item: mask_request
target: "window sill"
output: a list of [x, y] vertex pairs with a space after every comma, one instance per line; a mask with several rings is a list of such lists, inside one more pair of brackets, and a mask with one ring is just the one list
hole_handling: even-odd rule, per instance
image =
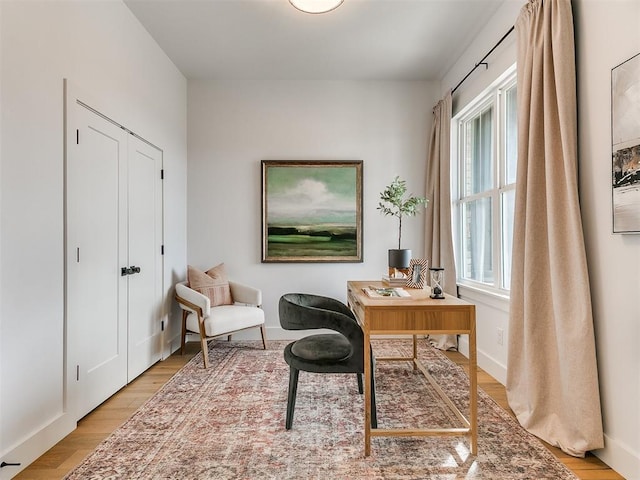
[[464, 284], [458, 283], [458, 293], [460, 297], [485, 304], [502, 311], [508, 314], [509, 310], [510, 299], [508, 295], [504, 293], [479, 287], [474, 285]]

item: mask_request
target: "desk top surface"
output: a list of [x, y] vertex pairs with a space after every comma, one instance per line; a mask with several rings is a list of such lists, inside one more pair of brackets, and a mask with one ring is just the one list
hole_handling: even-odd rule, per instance
[[366, 307], [378, 306], [383, 307], [402, 307], [400, 306], [413, 307], [422, 306], [431, 308], [446, 307], [444, 308], [457, 307], [469, 307], [474, 305], [465, 301], [453, 296], [446, 294], [444, 299], [434, 299], [430, 298], [431, 292], [429, 288], [423, 289], [415, 289], [403, 287], [405, 291], [410, 294], [410, 297], [396, 297], [374, 298], [368, 296], [363, 290], [369, 287], [380, 288], [388, 288], [379, 281], [347, 281], [348, 287], [358, 299], [361, 304]]

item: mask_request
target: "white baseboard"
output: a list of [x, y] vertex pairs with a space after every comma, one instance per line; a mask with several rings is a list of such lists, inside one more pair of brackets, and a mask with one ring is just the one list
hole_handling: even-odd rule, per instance
[[[285, 330], [280, 327], [266, 327], [266, 336], [267, 342], [270, 340], [296, 340], [312, 333], [317, 333], [319, 330], [309, 331], [289, 331]], [[252, 328], [240, 331], [231, 335], [234, 340], [261, 340], [260, 330], [257, 328]], [[186, 339], [188, 342], [201, 340], [198, 334], [189, 332]], [[180, 338], [176, 337], [177, 348], [180, 348]], [[219, 339], [225, 339], [226, 335], [221, 335]]]
[[[268, 343], [269, 340], [278, 341], [297, 340], [312, 334], [327, 333], [331, 333], [330, 330], [317, 329], [313, 330], [285, 330], [278, 326], [271, 327], [267, 326], [266, 337]], [[238, 332], [233, 334], [233, 339], [240, 340], [260, 340], [261, 338], [259, 329], [253, 329], [253, 328]], [[377, 335], [376, 338], [401, 338], [410, 337], [410, 335]], [[199, 336], [196, 334], [187, 334], [187, 341], [199, 341]], [[179, 337], [178, 339], [178, 349], [179, 347]], [[223, 335], [219, 338], [225, 338]]]
[[[477, 351], [477, 365], [503, 385], [506, 385], [506, 379], [507, 371], [506, 366], [501, 364], [492, 357], [479, 349]], [[469, 354], [469, 348], [467, 335], [459, 337], [459, 351], [468, 358]]]
[[165, 341], [163, 348], [163, 355], [162, 360], [166, 360], [170, 355], [177, 351], [180, 347], [181, 342], [181, 338], [180, 334], [178, 334], [169, 339]]
[[39, 430], [21, 441], [16, 446], [12, 447], [1, 455], [2, 461], [9, 463], [20, 463], [20, 466], [8, 466], [0, 470], [0, 479], [3, 480], [12, 478], [28, 466], [77, 427], [76, 423], [73, 419], [72, 415], [68, 413], [62, 413], [61, 415]]
[[611, 438], [605, 434], [605, 448], [593, 451], [594, 454], [609, 466], [621, 475], [628, 480], [640, 480], [640, 454], [634, 452], [626, 445]]
[[[267, 340], [297, 340], [309, 335], [323, 333], [336, 333], [329, 330], [318, 329], [314, 330], [285, 330], [280, 327], [267, 327]], [[410, 338], [412, 335], [376, 335], [376, 338]], [[255, 339], [260, 339], [259, 333], [255, 334]], [[251, 331], [246, 331], [241, 333], [249, 334]], [[237, 338], [242, 338], [239, 333]]]

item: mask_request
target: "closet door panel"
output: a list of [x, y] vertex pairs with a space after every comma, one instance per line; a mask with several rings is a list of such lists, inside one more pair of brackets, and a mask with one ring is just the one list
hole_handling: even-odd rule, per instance
[[140, 272], [129, 275], [128, 318], [128, 376], [129, 382], [161, 358], [162, 282], [162, 182], [161, 178], [162, 162], [162, 152], [131, 135], [129, 139], [128, 172], [128, 257], [129, 265], [140, 268]]
[[69, 344], [69, 357], [76, 368], [75, 377], [78, 384], [77, 418], [80, 418], [126, 384], [127, 347], [126, 340], [126, 314], [127, 280], [120, 275], [119, 266], [126, 262], [126, 191], [124, 197], [120, 187], [126, 181], [127, 135], [119, 128], [80, 105], [76, 103], [77, 143], [68, 146], [67, 167], [67, 260], [67, 313]]

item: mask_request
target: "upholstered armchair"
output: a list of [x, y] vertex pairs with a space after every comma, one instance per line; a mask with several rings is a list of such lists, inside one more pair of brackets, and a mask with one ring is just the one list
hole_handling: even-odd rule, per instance
[[[319, 373], [356, 373], [359, 393], [363, 394], [364, 352], [364, 334], [350, 309], [338, 300], [318, 295], [297, 293], [288, 293], [281, 297], [279, 303], [279, 317], [282, 328], [288, 330], [327, 329], [336, 332], [310, 335], [287, 345], [284, 350], [284, 359], [290, 367], [290, 373], [285, 427], [287, 430], [292, 428], [293, 419], [296, 400], [299, 371]], [[372, 367], [371, 378], [372, 385], [371, 406], [372, 415], [371, 422], [373, 428], [377, 427], [374, 374]], [[371, 356], [373, 368], [373, 356]]]
[[233, 303], [211, 306], [211, 300], [208, 296], [189, 287], [186, 281], [175, 284], [175, 297], [182, 310], [182, 327], [181, 352], [183, 352], [187, 333], [191, 332], [199, 334], [205, 369], [209, 365], [207, 341], [213, 338], [225, 335], [231, 340], [231, 334], [246, 329], [260, 327], [263, 346], [266, 350], [265, 320], [264, 313], [261, 307], [262, 295], [260, 290], [240, 283], [228, 280], [228, 284]]

